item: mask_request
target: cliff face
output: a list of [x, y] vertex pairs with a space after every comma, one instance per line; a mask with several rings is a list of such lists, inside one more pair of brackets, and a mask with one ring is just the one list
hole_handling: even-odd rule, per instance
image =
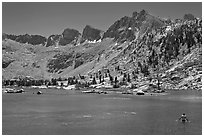
[[80, 34], [77, 30], [73, 29], [70, 29], [68, 28], [64, 30], [62, 34], [62, 37], [59, 41], [59, 45], [62, 45], [63, 46], [71, 43], [76, 44], [76, 42], [78, 38], [80, 35]]
[[56, 45], [63, 46], [64, 46], [68, 44], [73, 44], [75, 45], [81, 34], [77, 31], [77, 30], [68, 28], [64, 30], [62, 34], [60, 34], [52, 35], [48, 37], [46, 47], [53, 46], [58, 46]]
[[87, 40], [90, 41], [97, 41], [102, 38], [102, 36], [103, 32], [100, 30], [92, 27], [88, 25], [87, 24], [83, 30], [81, 42], [82, 43]]
[[133, 40], [144, 33], [149, 30], [158, 28], [164, 25], [164, 23], [158, 18], [154, 17], [151, 15], [146, 12], [148, 11], [143, 10], [142, 11], [138, 13], [136, 12], [133, 13], [132, 17], [128, 17], [126, 16], [117, 21], [112, 25], [109, 28], [104, 34], [103, 38], [108, 38], [106, 37], [113, 38], [120, 42], [128, 41], [132, 41]]
[[44, 37], [40, 35], [27, 35], [29, 34], [21, 35], [9, 35], [4, 33], [2, 36], [3, 41], [5, 39], [10, 39], [20, 43], [26, 43], [34, 45], [38, 45], [40, 44], [45, 45], [47, 39]]
[[56, 46], [59, 42], [59, 40], [60, 40], [62, 36], [60, 35], [52, 35], [48, 37], [46, 47], [52, 46]]
[[153, 16], [143, 10], [140, 12], [134, 12], [131, 17], [124, 17], [117, 21], [104, 32], [88, 25], [83, 29], [82, 36], [77, 30], [66, 28], [61, 35], [52, 35], [47, 38], [37, 35], [21, 35], [17, 36], [13, 35], [3, 34], [2, 49], [2, 71], [3, 79], [9, 79], [20, 76], [31, 76], [40, 79], [45, 79], [74, 76], [92, 74], [97, 74], [99, 70], [102, 72], [108, 69], [111, 76], [120, 78], [129, 73], [132, 83], [137, 82], [141, 83], [145, 81], [145, 79], [153, 83], [156, 76], [161, 77], [161, 85], [166, 88], [170, 88], [187, 89], [185, 88], [201, 89], [202, 67], [202, 21], [195, 18], [191, 19], [179, 20], [174, 21], [161, 19]]
[[83, 30], [82, 35], [77, 31], [78, 30], [68, 28], [64, 30], [62, 34], [60, 35], [53, 35], [49, 36], [47, 42], [46, 47], [53, 46], [64, 46], [68, 44], [76, 45], [84, 42], [87, 41], [91, 42], [100, 40], [102, 37], [103, 33], [104, 32], [100, 30], [92, 27], [88, 25], [87, 24]]
[[[153, 29], [144, 35], [139, 39], [128, 43], [126, 48], [122, 49], [120, 54], [110, 62], [107, 67], [111, 67], [113, 63], [114, 65], [120, 68], [117, 73], [132, 73], [133, 78], [137, 79], [139, 77], [144, 77], [155, 78], [158, 73], [162, 78], [163, 86], [166, 88], [176, 88], [183, 89], [187, 88], [200, 89], [201, 85], [201, 78], [202, 70], [201, 72], [202, 52], [202, 42], [201, 38], [202, 33], [201, 30], [202, 26], [200, 21], [196, 20], [192, 20], [190, 21], [186, 21], [179, 23], [175, 23], [169, 24], [157, 29]], [[193, 82], [194, 79], [197, 82]]]

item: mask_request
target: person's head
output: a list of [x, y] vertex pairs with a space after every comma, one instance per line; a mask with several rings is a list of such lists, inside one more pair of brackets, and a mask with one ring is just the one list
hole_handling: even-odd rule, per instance
[[185, 113], [182, 114], [185, 115]]

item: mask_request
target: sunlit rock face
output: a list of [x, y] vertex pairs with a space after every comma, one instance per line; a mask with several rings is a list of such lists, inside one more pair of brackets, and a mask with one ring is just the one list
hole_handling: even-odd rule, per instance
[[64, 30], [62, 34], [62, 37], [59, 42], [60, 43], [58, 44], [63, 46], [69, 44], [73, 42], [76, 42], [78, 38], [80, 35], [79, 31], [78, 31], [74, 29], [72, 29], [68, 28]]
[[88, 41], [97, 41], [101, 39], [102, 38], [102, 34], [103, 32], [101, 30], [94, 28], [89, 25], [88, 26], [87, 24], [83, 30], [81, 42], [82, 43], [87, 40]]
[[3, 41], [5, 39], [10, 39], [20, 43], [26, 43], [34, 45], [38, 45], [40, 44], [45, 45], [46, 41], [47, 41], [46, 37], [44, 37], [40, 35], [31, 35], [27, 34], [23, 35], [13, 35], [5, 34], [5, 32], [2, 36]]
[[[125, 16], [118, 20], [112, 25], [109, 28], [104, 34], [103, 39], [109, 37], [109, 38], [113, 38], [118, 41], [121, 42], [134, 40], [137, 36], [136, 34], [140, 31], [141, 34], [146, 33], [144, 32], [148, 30], [146, 29], [150, 29], [153, 27], [160, 27], [164, 25], [164, 23], [158, 18], [154, 17], [151, 15], [146, 12], [148, 11], [143, 10], [138, 13], [137, 12], [133, 12], [132, 17]], [[151, 26], [152, 24], [153, 21], [155, 25], [153, 26]]]

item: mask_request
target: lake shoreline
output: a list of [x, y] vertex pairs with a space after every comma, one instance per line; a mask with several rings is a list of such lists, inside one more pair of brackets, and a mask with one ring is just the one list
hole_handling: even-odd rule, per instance
[[[85, 94], [103, 94], [104, 92], [108, 95], [115, 94], [130, 95], [134, 96], [137, 95], [135, 96], [140, 96], [142, 95], [138, 95], [134, 94], [137, 93], [132, 90], [134, 89], [124, 88], [111, 88], [107, 89], [103, 88], [101, 89], [89, 88], [77, 89], [79, 90], [73, 89], [68, 90], [66, 89], [53, 87], [51, 88], [47, 87], [49, 88], [43, 88], [43, 89], [36, 87], [35, 88], [31, 87], [25, 87], [9, 86], [5, 86], [7, 87], [2, 87], [2, 91], [6, 90], [7, 89], [11, 89], [18, 90], [22, 89], [25, 90], [25, 94], [27, 91], [27, 89], [32, 89], [40, 91], [44, 91], [42, 92], [46, 93], [50, 91], [48, 90], [57, 90], [56, 92], [62, 91], [69, 92], [73, 92]], [[142, 96], [160, 96], [167, 95], [173, 91], [174, 92], [192, 91], [195, 92], [202, 92], [202, 90], [183, 89], [164, 89], [165, 92], [159, 93], [146, 91], [144, 95]], [[88, 91], [91, 90], [95, 90], [102, 91], [102, 93], [83, 93], [83, 91]], [[131, 91], [131, 93], [128, 93], [128, 91]], [[35, 93], [34, 91], [33, 94]], [[47, 89], [48, 91], [46, 91]]]
[[[27, 92], [20, 94], [2, 94], [2, 133], [5, 135], [15, 135], [19, 134], [24, 135], [44, 135], [42, 134], [53, 135], [58, 134], [62, 135], [64, 134], [69, 135], [73, 134], [90, 135], [94, 134], [97, 135], [117, 135], [121, 134], [126, 135], [128, 134], [133, 135], [154, 135], [159, 134], [168, 135], [201, 134], [202, 128], [202, 112], [202, 101], [201, 92], [188, 91], [167, 91], [168, 95], [148, 96], [137, 96], [126, 94], [120, 94], [113, 92], [113, 94], [86, 94], [79, 91], [59, 89], [40, 89], [41, 91], [45, 94], [39, 95], [35, 94], [39, 89], [30, 89], [25, 89]], [[183, 128], [183, 124], [175, 121], [184, 111], [192, 122], [186, 125], [184, 130]]]

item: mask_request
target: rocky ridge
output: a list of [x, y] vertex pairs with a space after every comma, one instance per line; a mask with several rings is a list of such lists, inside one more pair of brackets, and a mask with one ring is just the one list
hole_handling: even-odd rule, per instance
[[[175, 89], [201, 89], [202, 69], [202, 20], [194, 18], [183, 20], [168, 21], [151, 15], [143, 9], [141, 12], [134, 12], [131, 17], [123, 17], [110, 26], [108, 30], [104, 32], [87, 25], [81, 35], [77, 30], [71, 29], [65, 29], [61, 35], [52, 35], [48, 37], [48, 39], [38, 36], [27, 35], [19, 36], [3, 34], [2, 49], [2, 53], [3, 79], [10, 79], [14, 77], [25, 76], [30, 76], [37, 79], [64, 78], [71, 76], [78, 76], [79, 74], [87, 76], [97, 76], [99, 72], [105, 75], [108, 69], [110, 75], [118, 78], [119, 81], [123, 81], [125, 75], [129, 74], [132, 83], [138, 83], [135, 85], [143, 85], [142, 83], [156, 84], [156, 80], [159, 76], [162, 88]], [[33, 38], [40, 39], [34, 43], [33, 42]]]

